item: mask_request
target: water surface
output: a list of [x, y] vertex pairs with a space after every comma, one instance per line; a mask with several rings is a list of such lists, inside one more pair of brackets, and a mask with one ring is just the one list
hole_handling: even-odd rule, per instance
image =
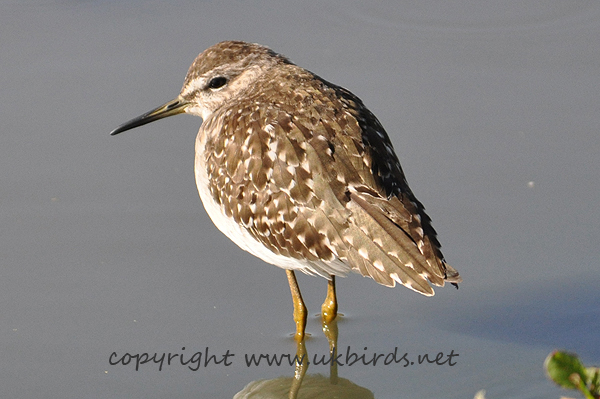
[[[231, 398], [251, 382], [293, 376], [293, 366], [246, 366], [244, 354], [295, 354], [290, 296], [284, 272], [249, 256], [229, 242], [211, 223], [198, 200], [193, 177], [193, 142], [201, 120], [191, 117], [172, 118], [112, 138], [107, 133], [117, 125], [177, 95], [189, 65], [199, 52], [220, 40], [239, 39], [266, 44], [328, 80], [349, 88], [362, 98], [387, 129], [415, 194], [426, 206], [442, 241], [446, 258], [465, 277], [459, 291], [447, 286], [428, 299], [403, 288], [389, 289], [356, 275], [339, 280], [339, 349], [366, 353], [457, 354], [456, 365], [356, 365], [339, 367], [339, 376], [378, 398], [470, 398], [482, 388], [489, 398], [557, 397], [562, 393], [543, 377], [542, 361], [554, 347], [576, 351], [588, 362], [600, 364], [598, 273], [600, 147], [598, 102], [600, 63], [600, 6], [595, 2], [542, 1], [487, 3], [466, 0], [451, 2], [340, 2], [288, 5], [267, 1], [167, 2], [54, 1], [4, 2], [0, 5], [1, 70], [1, 240], [0, 299], [2, 306], [0, 345], [0, 396], [36, 398], [126, 397], [137, 398]], [[235, 354], [229, 366], [212, 363], [194, 370], [176, 361], [158, 371], [158, 364], [110, 365], [110, 354], [177, 353], [189, 357], [207, 349], [214, 355]], [[325, 280], [302, 276], [299, 281], [311, 313], [307, 351], [311, 354], [327, 354], [328, 346], [317, 315], [326, 287]], [[308, 374], [329, 374], [328, 366], [310, 365]]]

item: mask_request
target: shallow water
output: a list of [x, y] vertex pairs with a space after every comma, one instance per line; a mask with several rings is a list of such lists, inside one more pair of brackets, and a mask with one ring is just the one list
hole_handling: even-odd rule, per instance
[[[465, 278], [459, 290], [438, 287], [435, 298], [424, 298], [403, 288], [389, 289], [355, 275], [338, 281], [341, 317], [338, 349], [361, 355], [407, 353], [409, 357], [455, 353], [454, 366], [433, 364], [340, 365], [338, 375], [377, 398], [420, 397], [472, 398], [479, 389], [486, 389], [488, 398], [558, 397], [562, 393], [543, 376], [542, 361], [553, 348], [573, 349], [588, 363], [600, 364], [600, 307], [598, 266], [600, 149], [598, 106], [600, 59], [600, 5], [596, 2], [542, 1], [487, 3], [466, 0], [441, 4], [437, 2], [338, 2], [283, 5], [276, 2], [187, 2], [33, 1], [0, 3], [1, 83], [1, 248], [0, 396], [33, 398], [168, 397], [231, 398], [252, 382], [293, 376], [293, 366], [246, 366], [244, 354], [295, 354], [290, 296], [284, 272], [251, 257], [231, 244], [211, 223], [198, 200], [193, 177], [193, 142], [201, 120], [191, 117], [172, 118], [110, 138], [111, 128], [176, 96], [191, 60], [202, 50], [223, 39], [240, 39], [268, 45], [303, 66], [359, 95], [387, 128], [415, 195], [425, 204], [443, 243], [445, 257]], [[327, 287], [324, 280], [301, 275], [299, 281], [311, 315], [306, 349], [309, 355], [326, 355], [329, 348], [317, 315]], [[159, 370], [157, 363], [110, 365], [110, 355], [180, 353], [186, 361], [207, 348], [211, 355], [234, 354], [229, 365], [210, 363], [195, 370], [175, 361]], [[307, 375], [328, 374], [329, 366], [311, 364]]]

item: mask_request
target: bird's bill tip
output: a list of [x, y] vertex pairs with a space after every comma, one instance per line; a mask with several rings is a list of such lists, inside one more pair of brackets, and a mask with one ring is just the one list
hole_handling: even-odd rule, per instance
[[142, 115], [128, 121], [114, 129], [110, 134], [112, 135], [116, 135], [123, 132], [167, 117], [179, 114], [184, 113], [189, 104], [187, 101], [180, 96]]

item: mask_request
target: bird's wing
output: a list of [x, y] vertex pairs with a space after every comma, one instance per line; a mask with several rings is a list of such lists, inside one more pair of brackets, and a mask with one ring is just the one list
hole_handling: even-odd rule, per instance
[[[433, 284], [443, 286], [444, 282], [457, 283], [462, 281], [457, 271], [445, 262], [437, 236], [423, 205], [419, 202], [410, 189], [388, 136], [383, 127], [374, 115], [362, 104], [361, 100], [345, 89], [332, 85], [333, 89], [344, 104], [348, 112], [356, 118], [358, 125], [363, 148], [358, 151], [362, 157], [366, 170], [361, 175], [368, 175], [368, 179], [363, 180], [363, 185], [355, 188], [357, 193], [353, 196], [353, 202], [360, 204], [361, 208], [373, 215], [378, 214], [378, 223], [383, 229], [391, 221], [396, 227], [396, 232], [403, 231], [398, 238], [397, 244], [404, 242], [403, 248], [411, 258], [406, 264], [410, 267], [416, 267], [419, 273]], [[357, 131], [345, 128], [344, 133], [356, 137]], [[415, 245], [419, 252], [414, 252]], [[392, 231], [388, 227], [385, 231]], [[385, 247], [390, 251], [391, 247]]]
[[[314, 267], [305, 271], [321, 274], [344, 274], [350, 267], [384, 285], [393, 286], [398, 282], [426, 295], [434, 295], [427, 281], [442, 286], [445, 281], [457, 281], [458, 275], [443, 261], [435, 233], [423, 208], [410, 192], [388, 138], [374, 116], [354, 97], [340, 105], [339, 94], [328, 89], [328, 95], [319, 97], [314, 93], [298, 93], [306, 102], [301, 108], [282, 105], [257, 107], [251, 112], [240, 112], [238, 118], [209, 143], [207, 164], [213, 195], [226, 214], [241, 224], [251, 235], [274, 253], [310, 263]], [[374, 131], [366, 130], [365, 123], [375, 123]]]
[[[252, 110], [243, 109], [239, 114], [234, 106], [231, 111], [238, 118], [227, 118], [227, 122], [213, 119], [205, 121], [207, 130], [220, 132], [207, 139], [205, 151], [209, 190], [225, 215], [231, 218], [255, 239], [276, 255], [297, 260], [304, 272], [319, 274], [325, 277], [346, 274], [352, 268], [341, 261], [331, 242], [343, 242], [339, 234], [347, 223], [349, 213], [334, 195], [326, 180], [320, 178], [327, 166], [322, 165], [316, 153], [315, 146], [309, 144], [298, 127], [291, 123], [291, 116], [277, 107], [262, 106]], [[271, 262], [283, 267], [287, 266], [276, 262]]]
[[461, 281], [457, 272], [445, 262], [434, 230], [422, 204], [416, 199], [409, 187], [387, 134], [377, 119], [356, 96], [342, 88], [327, 83], [316, 91], [322, 96], [310, 93], [315, 100], [300, 116], [291, 118], [292, 128], [285, 129], [293, 133], [294, 127], [299, 130], [318, 156], [323, 172], [321, 176], [332, 190], [336, 198], [350, 213], [343, 230], [338, 230], [343, 243], [336, 242], [336, 254], [365, 276], [370, 276], [381, 284], [393, 286], [398, 282], [426, 295], [434, 294], [427, 281], [443, 287], [445, 281], [456, 283]]

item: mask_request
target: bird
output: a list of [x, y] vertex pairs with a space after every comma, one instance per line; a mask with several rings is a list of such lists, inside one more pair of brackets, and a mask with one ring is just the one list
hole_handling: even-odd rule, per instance
[[394, 287], [397, 283], [426, 296], [435, 295], [432, 286], [443, 286], [447, 282], [457, 287], [462, 280], [458, 272], [446, 262], [430, 218], [411, 190], [389, 137], [381, 123], [356, 95], [295, 64], [291, 60], [263, 45], [238, 41], [222, 41], [200, 53], [189, 68], [179, 95], [175, 99], [121, 125], [112, 131], [113, 135], [183, 112], [203, 119], [195, 143], [195, 176], [198, 192], [207, 213], [217, 228], [242, 249], [270, 264], [285, 269], [293, 301], [293, 315], [296, 327], [295, 340], [302, 341], [305, 336], [307, 312], [294, 271], [324, 277], [328, 281], [326, 298], [320, 309], [323, 322], [331, 322], [338, 314], [335, 278], [355, 271], [385, 286]]

